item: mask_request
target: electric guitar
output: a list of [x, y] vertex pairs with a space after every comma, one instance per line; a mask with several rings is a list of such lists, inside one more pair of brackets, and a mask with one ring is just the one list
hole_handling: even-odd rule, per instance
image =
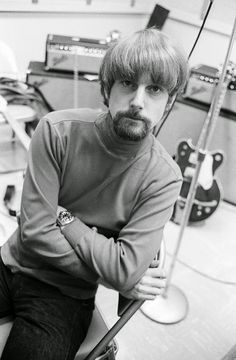
[[[224, 158], [223, 154], [220, 150], [215, 152], [199, 152], [205, 157], [198, 180], [198, 184], [189, 219], [190, 222], [202, 221], [209, 217], [217, 208], [220, 202], [222, 190], [219, 182], [215, 177], [215, 172], [222, 163]], [[191, 181], [196, 163], [196, 147], [193, 146], [191, 140], [183, 141], [179, 144], [177, 152], [177, 162], [182, 172], [183, 178], [183, 183], [178, 200], [178, 206], [182, 209], [184, 208], [190, 187]]]
[[177, 203], [175, 205], [174, 212], [172, 218], [173, 222], [180, 223], [179, 218], [184, 208], [197, 162], [201, 159], [202, 161], [195, 194], [189, 218], [189, 222], [198, 222], [206, 219], [215, 212], [220, 202], [222, 195], [222, 189], [218, 179], [214, 176], [216, 171], [222, 163], [224, 158], [223, 152], [221, 150], [213, 151], [208, 151], [208, 147], [212, 133], [222, 105], [227, 89], [233, 81], [235, 83], [235, 67], [232, 62], [228, 64], [226, 72], [226, 75], [221, 85], [218, 82], [218, 93], [216, 92], [202, 129], [198, 142], [196, 146], [193, 145], [191, 139], [180, 142], [177, 151], [176, 160], [181, 170], [183, 177], [183, 183]]

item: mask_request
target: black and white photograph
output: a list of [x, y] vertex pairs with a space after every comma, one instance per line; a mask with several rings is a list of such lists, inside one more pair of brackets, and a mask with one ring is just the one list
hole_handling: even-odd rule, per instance
[[236, 360], [236, 77], [236, 0], [0, 0], [0, 360]]

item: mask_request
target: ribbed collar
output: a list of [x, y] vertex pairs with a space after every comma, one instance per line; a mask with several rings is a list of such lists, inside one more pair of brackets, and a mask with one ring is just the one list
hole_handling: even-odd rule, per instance
[[109, 112], [107, 113], [100, 113], [98, 117], [95, 122], [95, 125], [97, 129], [99, 137], [109, 152], [116, 156], [123, 156], [128, 158], [135, 157], [142, 152], [147, 151], [148, 147], [150, 148], [153, 141], [152, 134], [150, 134], [142, 140], [138, 141], [125, 140], [119, 137], [114, 131], [112, 121], [113, 121]]

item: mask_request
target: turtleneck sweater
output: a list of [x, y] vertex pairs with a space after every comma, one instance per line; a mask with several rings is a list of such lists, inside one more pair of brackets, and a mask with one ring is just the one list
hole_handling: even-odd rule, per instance
[[[88, 109], [73, 109], [53, 112], [40, 120], [32, 139], [28, 159], [28, 164], [23, 187], [19, 227], [1, 248], [1, 254], [4, 264], [10, 268], [12, 272], [20, 272], [57, 287], [63, 293], [72, 297], [84, 299], [94, 297], [99, 282], [103, 281], [120, 293], [129, 290], [138, 282], [159, 250], [165, 225], [170, 218], [182, 183], [181, 173], [178, 166], [154, 136], [150, 134], [141, 141], [130, 141], [121, 139], [113, 130], [112, 121], [110, 114]], [[75, 216], [75, 220], [60, 230], [56, 223], [58, 205], [67, 209]]]

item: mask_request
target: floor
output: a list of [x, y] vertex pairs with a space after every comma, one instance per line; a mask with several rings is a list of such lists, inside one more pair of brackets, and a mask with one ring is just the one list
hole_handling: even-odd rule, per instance
[[[172, 255], [176, 249], [180, 229], [179, 225], [169, 222], [166, 227], [164, 236], [166, 245], [166, 258], [165, 267], [170, 275], [170, 265], [173, 271], [169, 281], [170, 285], [166, 294], [166, 298], [157, 299], [154, 303], [150, 303], [151, 315], [161, 319], [163, 323], [157, 322], [152, 320], [139, 310], [116, 336], [118, 347], [117, 360], [154, 360], [158, 359], [167, 360], [221, 360], [236, 343], [236, 313], [235, 309], [236, 295], [236, 206], [230, 205], [222, 201], [216, 212], [203, 223], [186, 227], [180, 243], [177, 260], [173, 262]], [[22, 149], [16, 143], [13, 158], [8, 152], [0, 154], [0, 245], [4, 243], [17, 226], [15, 218], [9, 216], [3, 202], [4, 193], [7, 185], [12, 184], [16, 186], [17, 195], [15, 203], [10, 206], [16, 210], [19, 206], [23, 175], [22, 171], [12, 172], [16, 160], [18, 169], [24, 168], [25, 158], [18, 157]], [[117, 294], [113, 291], [100, 287], [97, 296], [98, 305], [104, 315], [109, 326], [113, 324], [116, 319]], [[187, 312], [182, 314], [185, 318], [177, 323], [166, 324], [165, 319], [165, 313], [169, 317], [170, 311], [178, 311], [178, 302], [172, 296], [175, 287], [183, 292], [184, 298], [180, 301], [180, 305], [188, 305]], [[15, 152], [18, 146], [20, 151]]]
[[[148, 308], [149, 312], [158, 322], [152, 320], [139, 310], [119, 333], [116, 337], [119, 348], [116, 360], [152, 360], [156, 359], [169, 360], [220, 360], [236, 343], [236, 314], [235, 310], [236, 296], [236, 207], [222, 202], [216, 213], [203, 224], [196, 226], [188, 226], [185, 230], [180, 245], [177, 261], [172, 262], [171, 254], [175, 251], [180, 227], [172, 222], [167, 223], [165, 232], [166, 252], [166, 268], [170, 270], [170, 264], [173, 268], [169, 287], [166, 294], [167, 298], [157, 299], [154, 304], [150, 304]], [[101, 287], [98, 297], [110, 325], [116, 320], [114, 304], [117, 295]], [[185, 313], [181, 308], [176, 298], [172, 296], [174, 287], [183, 291], [187, 301], [188, 310], [184, 319], [177, 323], [169, 323], [168, 310], [175, 311], [183, 317]], [[159, 304], [166, 315], [158, 311]], [[181, 306], [186, 304], [181, 299]]]

